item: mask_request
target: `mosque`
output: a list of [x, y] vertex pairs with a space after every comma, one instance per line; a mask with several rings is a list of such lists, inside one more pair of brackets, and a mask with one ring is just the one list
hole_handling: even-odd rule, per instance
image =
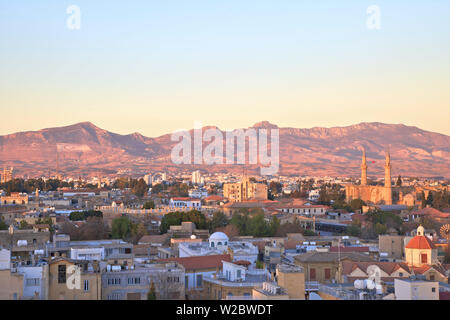
[[421, 195], [423, 191], [426, 198], [430, 190], [417, 186], [392, 186], [391, 175], [391, 163], [390, 152], [386, 150], [384, 169], [385, 167], [385, 172], [384, 185], [368, 185], [367, 178], [367, 168], [368, 168], [365, 149], [363, 148], [361, 168], [361, 181], [359, 185], [349, 184], [345, 186], [346, 200], [348, 203], [354, 199], [360, 199], [369, 204], [388, 205], [396, 204], [405, 205], [410, 207], [422, 204], [421, 203]]

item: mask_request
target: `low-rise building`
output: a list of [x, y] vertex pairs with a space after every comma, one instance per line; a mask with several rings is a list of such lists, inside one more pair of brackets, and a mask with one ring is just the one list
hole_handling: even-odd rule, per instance
[[407, 279], [395, 279], [394, 285], [395, 287], [395, 296], [397, 300], [439, 300], [439, 283], [436, 281], [430, 281]]

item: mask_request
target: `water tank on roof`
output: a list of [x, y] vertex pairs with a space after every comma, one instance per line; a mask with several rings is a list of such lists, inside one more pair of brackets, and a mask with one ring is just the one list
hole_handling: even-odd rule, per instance
[[111, 269], [113, 271], [121, 271], [121, 266], [112, 266]]

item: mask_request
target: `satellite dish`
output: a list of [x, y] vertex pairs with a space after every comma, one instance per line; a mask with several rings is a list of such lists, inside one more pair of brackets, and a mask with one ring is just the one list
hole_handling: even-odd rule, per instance
[[376, 285], [374, 281], [370, 280], [365, 280], [367, 289], [371, 290], [375, 289]]
[[197, 238], [196, 237], [195, 235], [191, 235], [190, 238], [191, 239], [193, 240]]
[[363, 280], [355, 280], [354, 282], [354, 286], [356, 289], [360, 289], [361, 290], [365, 288], [365, 284]]

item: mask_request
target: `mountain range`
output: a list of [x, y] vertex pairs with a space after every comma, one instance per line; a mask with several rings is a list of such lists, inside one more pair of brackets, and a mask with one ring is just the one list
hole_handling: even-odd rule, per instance
[[[325, 128], [317, 127], [307, 129], [295, 128], [280, 128], [264, 120], [256, 124], [252, 128], [279, 128], [279, 136], [280, 174], [285, 175], [359, 176], [362, 146], [366, 150], [369, 177], [383, 177], [385, 149], [389, 148], [392, 166], [392, 175], [431, 177], [450, 177], [450, 136], [423, 130], [419, 128], [401, 124], [363, 123], [342, 127]], [[17, 175], [25, 175], [31, 177], [59, 173], [69, 176], [115, 175], [120, 174], [142, 175], [147, 172], [162, 171], [171, 172], [182, 169], [190, 170], [200, 169], [204, 172], [243, 172], [243, 165], [174, 165], [171, 160], [171, 150], [177, 142], [171, 141], [171, 133], [150, 139], [138, 133], [122, 135], [104, 130], [89, 122], [83, 122], [73, 125], [11, 134], [0, 136], [0, 166], [13, 166]], [[257, 165], [245, 165], [248, 174], [259, 172]]]

